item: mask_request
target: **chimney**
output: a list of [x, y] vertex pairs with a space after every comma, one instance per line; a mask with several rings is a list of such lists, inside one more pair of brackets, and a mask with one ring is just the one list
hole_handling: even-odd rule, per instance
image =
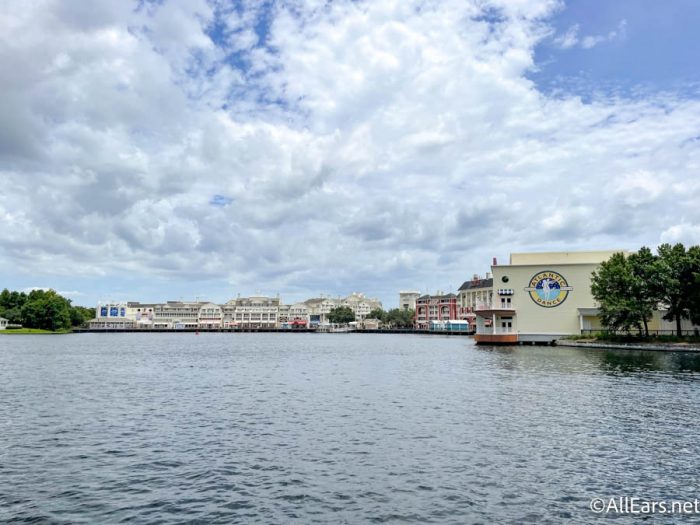
[[497, 264], [497, 259], [498, 258], [494, 257], [493, 258], [492, 266], [497, 266], [498, 262]]

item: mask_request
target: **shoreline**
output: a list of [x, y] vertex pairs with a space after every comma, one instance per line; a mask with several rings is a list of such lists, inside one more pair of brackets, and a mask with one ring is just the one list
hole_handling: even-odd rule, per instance
[[560, 339], [555, 342], [556, 346], [579, 348], [608, 349], [623, 350], [636, 350], [662, 352], [675, 352], [700, 353], [700, 345], [695, 345], [688, 343], [631, 343], [585, 342]]
[[474, 336], [473, 332], [459, 331], [437, 331], [406, 329], [391, 329], [379, 330], [361, 329], [345, 331], [330, 331], [311, 329], [253, 328], [241, 328], [199, 329], [190, 328], [184, 329], [155, 329], [151, 328], [147, 329], [141, 328], [127, 329], [109, 328], [107, 329], [74, 329], [72, 333], [78, 333], [82, 334], [91, 333], [281, 333], [346, 334], [360, 333], [367, 334], [399, 334], [424, 335]]

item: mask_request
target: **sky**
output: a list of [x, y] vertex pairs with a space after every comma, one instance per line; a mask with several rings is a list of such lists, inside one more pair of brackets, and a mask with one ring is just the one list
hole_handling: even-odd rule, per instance
[[510, 252], [637, 248], [668, 242], [700, 243], [700, 32], [700, 4], [695, 0], [265, 0], [100, 0], [0, 0], [0, 283], [0, 288], [23, 290], [52, 287], [83, 306], [102, 301], [228, 300], [238, 295], [279, 294], [286, 304], [321, 294], [337, 296], [359, 291], [382, 300], [386, 308], [398, 306], [398, 290], [455, 291], [464, 280], [489, 271], [493, 256], [506, 263]]

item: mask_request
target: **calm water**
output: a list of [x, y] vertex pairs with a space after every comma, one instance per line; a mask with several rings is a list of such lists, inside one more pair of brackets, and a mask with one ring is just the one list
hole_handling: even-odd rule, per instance
[[390, 335], [318, 334], [87, 334], [63, 336], [0, 336], [0, 522], [73, 523], [291, 523], [590, 523], [597, 518], [588, 508], [592, 497], [625, 496], [690, 500], [700, 496], [700, 419], [700, 356], [686, 354], [626, 353], [543, 347], [477, 348], [469, 338]]

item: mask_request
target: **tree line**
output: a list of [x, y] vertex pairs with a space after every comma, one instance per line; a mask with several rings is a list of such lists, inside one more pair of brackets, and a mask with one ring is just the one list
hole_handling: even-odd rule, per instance
[[0, 294], [0, 317], [6, 318], [10, 323], [19, 324], [26, 328], [34, 328], [55, 331], [65, 330], [82, 325], [89, 320], [95, 318], [95, 309], [72, 305], [71, 300], [64, 297], [53, 290], [33, 290], [28, 293], [4, 289]]
[[591, 290], [594, 298], [599, 304], [601, 322], [608, 330], [629, 332], [634, 329], [649, 335], [648, 324], [655, 310], [664, 310], [663, 319], [675, 322], [677, 336], [682, 336], [682, 319], [688, 319], [694, 324], [700, 324], [700, 246], [692, 246], [687, 249], [683, 244], [660, 244], [655, 255], [648, 247], [643, 247], [637, 252], [627, 256], [618, 252], [599, 266], [598, 270], [593, 273]]
[[[375, 308], [366, 317], [366, 319], [374, 319], [392, 327], [403, 328], [413, 328], [415, 310], [406, 310], [397, 308], [387, 311], [380, 308]], [[346, 324], [355, 320], [355, 315], [352, 309], [346, 306], [340, 306], [332, 309], [329, 313], [328, 318], [331, 323], [338, 324]]]

